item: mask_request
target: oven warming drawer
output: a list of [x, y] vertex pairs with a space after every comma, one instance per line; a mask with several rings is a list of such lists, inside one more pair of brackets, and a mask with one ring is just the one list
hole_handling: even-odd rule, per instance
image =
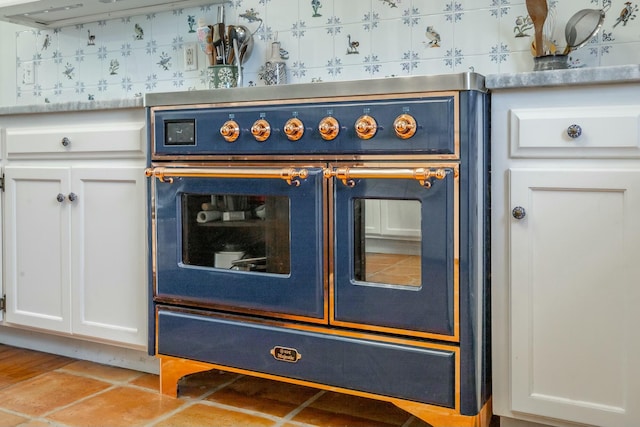
[[286, 327], [244, 322], [191, 312], [177, 312], [164, 307], [158, 307], [158, 335], [157, 354], [184, 358], [251, 371], [264, 373], [394, 397], [451, 408], [455, 408], [456, 363], [457, 351], [453, 346], [450, 350], [429, 348], [332, 335]]

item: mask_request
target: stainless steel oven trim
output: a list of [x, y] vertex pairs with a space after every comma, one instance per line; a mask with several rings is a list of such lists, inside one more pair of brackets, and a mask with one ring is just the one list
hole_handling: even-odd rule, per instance
[[384, 78], [353, 81], [308, 83], [303, 84], [208, 90], [159, 93], [146, 93], [144, 100], [144, 107], [151, 107], [174, 105], [185, 105], [210, 104], [212, 100], [221, 103], [227, 103], [253, 101], [263, 103], [291, 102], [300, 99], [327, 97], [335, 98], [353, 96], [365, 93], [379, 97], [390, 93], [399, 94], [423, 92], [463, 91], [468, 90], [487, 92], [483, 75], [472, 72], [435, 75], [425, 76], [410, 76], [399, 78]]

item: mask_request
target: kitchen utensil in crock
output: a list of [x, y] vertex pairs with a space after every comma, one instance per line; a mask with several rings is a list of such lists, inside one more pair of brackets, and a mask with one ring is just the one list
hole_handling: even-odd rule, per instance
[[556, 29], [557, 31], [556, 22], [557, 8], [554, 6], [548, 6], [548, 10], [547, 17], [544, 24], [543, 29], [543, 55], [555, 55], [556, 51]]
[[544, 51], [543, 48], [543, 28], [548, 12], [547, 0], [526, 0], [526, 7], [534, 26], [535, 40], [536, 52], [536, 56], [542, 56]]
[[250, 55], [253, 49], [254, 42], [253, 35], [250, 31], [246, 26], [242, 25], [235, 26], [238, 43], [239, 43], [240, 57], [240, 67]]
[[238, 70], [237, 83], [238, 87], [242, 85], [242, 79], [243, 75], [242, 72], [240, 52], [237, 33], [235, 26], [230, 25], [228, 32], [228, 38], [230, 46], [230, 50], [228, 63], [231, 64], [236, 63]]
[[567, 54], [571, 51], [579, 48], [583, 46], [595, 36], [601, 28], [605, 18], [605, 13], [609, 6], [600, 10], [596, 9], [583, 9], [575, 13], [568, 21], [565, 28], [565, 36], [567, 45], [563, 54]]

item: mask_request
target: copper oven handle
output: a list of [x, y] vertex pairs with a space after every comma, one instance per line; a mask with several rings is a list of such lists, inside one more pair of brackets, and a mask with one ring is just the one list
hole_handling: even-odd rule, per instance
[[339, 167], [334, 169], [325, 169], [323, 174], [326, 179], [334, 177], [342, 181], [344, 185], [351, 187], [355, 185], [354, 179], [372, 179], [376, 178], [383, 179], [413, 179], [417, 180], [428, 189], [431, 185], [431, 179], [443, 180], [447, 174], [453, 172], [457, 177], [458, 173], [458, 168], [430, 168], [426, 167], [412, 168], [381, 168]]
[[156, 177], [160, 182], [172, 183], [174, 177], [220, 178], [279, 178], [286, 181], [289, 185], [300, 186], [299, 178], [304, 179], [308, 177], [308, 169], [282, 168], [185, 168], [156, 167], [146, 169], [144, 174], [148, 177]]

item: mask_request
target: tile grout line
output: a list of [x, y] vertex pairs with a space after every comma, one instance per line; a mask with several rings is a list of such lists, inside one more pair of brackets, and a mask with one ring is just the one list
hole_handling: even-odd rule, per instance
[[[221, 384], [213, 389], [205, 392], [197, 397], [191, 398], [181, 397], [176, 397], [177, 400], [183, 400], [184, 404], [175, 409], [164, 414], [147, 423], [142, 427], [151, 427], [162, 421], [163, 421], [178, 413], [179, 413], [192, 406], [198, 403], [204, 403], [203, 399], [228, 386], [239, 380], [243, 376], [237, 376], [233, 378], [226, 382]], [[159, 389], [157, 392], [161, 395]]]
[[413, 415], [412, 415], [404, 422], [401, 427], [409, 427], [417, 418]]
[[325, 394], [326, 394], [326, 390], [320, 390], [320, 391], [297, 407], [297, 408], [293, 410], [283, 417], [283, 421], [280, 422], [273, 427], [281, 427], [283, 422], [290, 421], [298, 414]]

